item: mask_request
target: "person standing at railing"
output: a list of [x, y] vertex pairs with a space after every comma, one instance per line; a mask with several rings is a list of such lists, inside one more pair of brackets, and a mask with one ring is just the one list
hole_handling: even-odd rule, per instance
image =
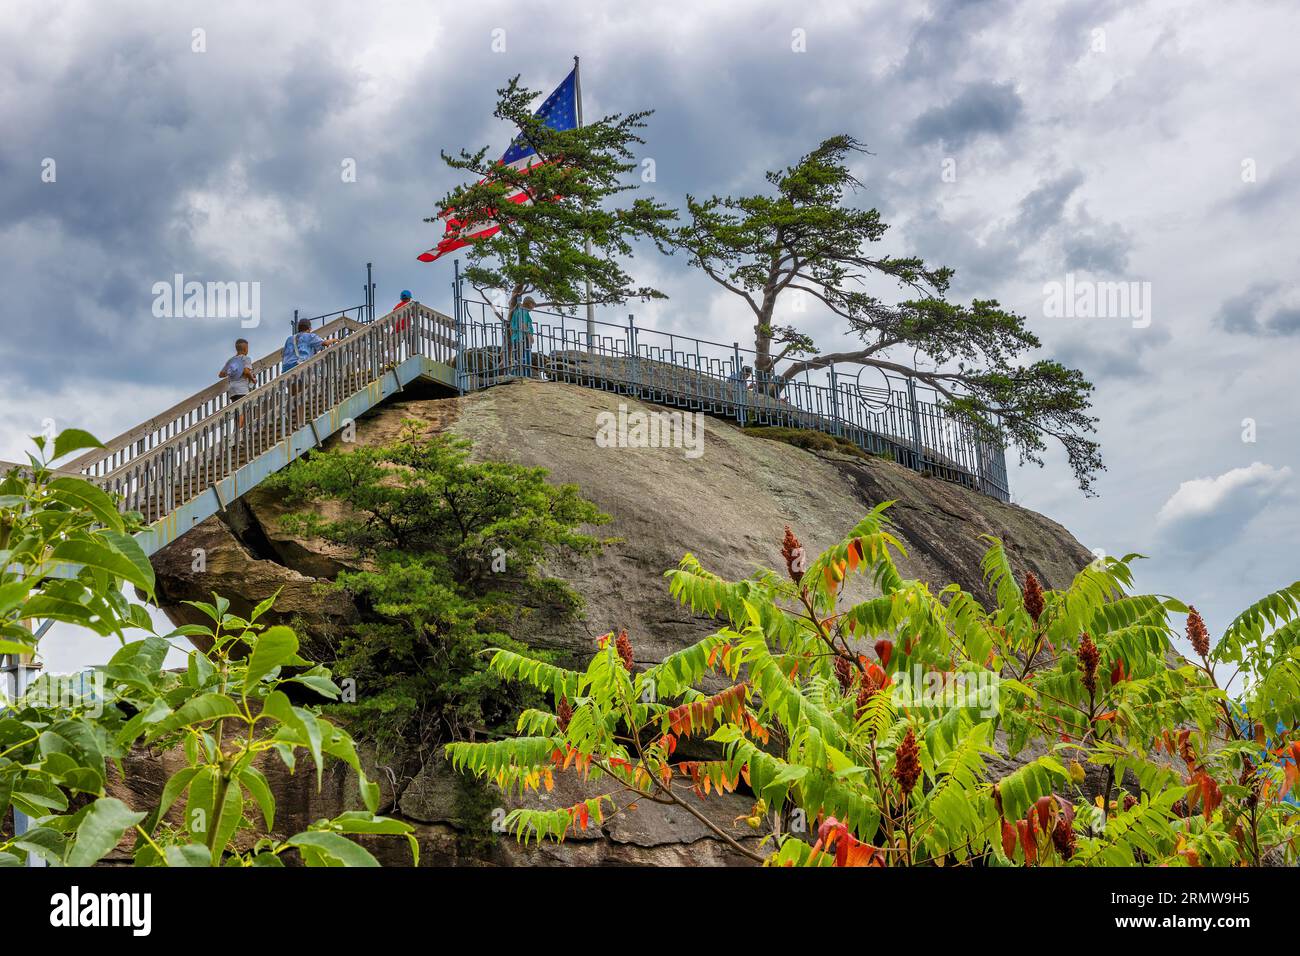
[[510, 318], [510, 341], [513, 360], [516, 364], [516, 374], [522, 376], [527, 375], [532, 363], [533, 325], [530, 310], [536, 308], [536, 301], [529, 295], [512, 312]]
[[[326, 348], [330, 343], [311, 331], [311, 319], [301, 319], [298, 323], [296, 332], [286, 340], [282, 354], [281, 374], [286, 373], [300, 364]], [[297, 396], [302, 392], [299, 383], [295, 381], [289, 385], [290, 404], [292, 408], [292, 419], [296, 427], [298, 418], [305, 416], [306, 412], [300, 417], [297, 407]]]
[[329, 343], [311, 330], [311, 320], [302, 318], [298, 323], [296, 332], [286, 339], [282, 355], [281, 372], [287, 372], [327, 347]]
[[[253, 364], [249, 354], [249, 342], [243, 338], [237, 338], [235, 342], [235, 354], [225, 364], [218, 374], [218, 378], [224, 378], [227, 382], [226, 396], [228, 404], [236, 403], [248, 394], [254, 382]], [[243, 413], [238, 416], [237, 427], [243, 427]]]
[[[399, 301], [391, 311], [396, 312], [408, 305], [413, 301], [412, 294], [409, 290], [402, 290]], [[405, 331], [409, 322], [409, 315], [401, 315], [394, 323], [394, 331], [398, 333]]]

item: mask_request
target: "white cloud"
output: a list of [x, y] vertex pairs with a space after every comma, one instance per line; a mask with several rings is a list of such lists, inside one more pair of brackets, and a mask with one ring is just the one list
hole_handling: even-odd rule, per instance
[[1214, 547], [1232, 537], [1273, 500], [1288, 490], [1292, 469], [1286, 465], [1279, 469], [1258, 461], [1246, 467], [1235, 468], [1215, 477], [1198, 478], [1182, 482], [1157, 513], [1156, 526], [1170, 541], [1187, 546], [1203, 541], [1205, 547]]
[[245, 169], [241, 162], [234, 162], [216, 187], [190, 190], [181, 197], [178, 218], [174, 226], [187, 231], [197, 251], [236, 270], [241, 277], [278, 262], [288, 261], [294, 245], [302, 241], [302, 234], [318, 227], [318, 218], [306, 204], [289, 202], [275, 195], [257, 194], [250, 190]]

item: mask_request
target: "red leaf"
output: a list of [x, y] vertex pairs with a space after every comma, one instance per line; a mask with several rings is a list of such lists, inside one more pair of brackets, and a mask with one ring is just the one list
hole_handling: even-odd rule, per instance
[[1035, 805], [1038, 816], [1039, 829], [1046, 834], [1050, 829], [1049, 822], [1054, 815], [1056, 809], [1054, 796], [1046, 795], [1037, 800]]
[[1002, 838], [1002, 845], [1005, 855], [1014, 861], [1017, 836], [1016, 828], [1004, 820], [1001, 824]]
[[883, 668], [888, 668], [893, 649], [893, 642], [886, 638], [881, 638], [875, 642], [874, 648]]
[[1019, 820], [1016, 824], [1020, 842], [1025, 854], [1027, 863], [1031, 865], [1036, 862], [1037, 854], [1037, 845], [1032, 830], [1031, 816], [1028, 820]]

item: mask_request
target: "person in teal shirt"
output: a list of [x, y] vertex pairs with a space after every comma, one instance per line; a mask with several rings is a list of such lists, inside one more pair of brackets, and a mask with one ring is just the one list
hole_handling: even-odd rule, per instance
[[510, 317], [510, 336], [511, 352], [516, 363], [516, 375], [528, 375], [531, 368], [531, 351], [533, 335], [533, 327], [530, 309], [536, 308], [536, 301], [529, 295], [523, 299], [521, 304], [514, 309]]

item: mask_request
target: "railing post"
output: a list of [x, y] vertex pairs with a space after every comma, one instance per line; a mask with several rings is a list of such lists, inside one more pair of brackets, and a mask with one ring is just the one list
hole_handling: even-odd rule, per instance
[[373, 323], [375, 318], [374, 309], [374, 284], [372, 278], [372, 270], [373, 264], [369, 261], [366, 265], [367, 276], [366, 295], [365, 301], [367, 306], [368, 322]]
[[629, 344], [629, 377], [633, 379], [632, 388], [635, 395], [640, 396], [640, 374], [639, 353], [637, 342], [636, 328], [634, 324], [634, 315], [628, 314]]
[[[32, 682], [32, 673], [41, 666], [25, 659], [28, 655], [3, 655], [0, 660], [4, 663], [0, 670], [12, 675], [12, 700], [16, 701], [26, 694]], [[15, 808], [14, 813], [14, 837], [21, 837], [35, 827], [35, 820]], [[36, 868], [47, 866], [45, 859], [34, 853], [29, 853], [25, 866]], [[47, 620], [36, 630], [36, 637], [42, 637], [53, 621]]]
[[745, 386], [742, 361], [738, 342], [733, 342], [733, 373], [736, 379], [736, 419], [743, 428], [746, 423], [746, 409]]
[[834, 433], [837, 437], [842, 436], [842, 433], [836, 372], [833, 364], [828, 367], [832, 412], [832, 420], [834, 429]]
[[986, 494], [992, 494], [993, 484], [991, 477], [993, 448], [990, 443], [982, 439], [977, 439], [977, 445], [979, 476], [979, 490]]
[[464, 355], [465, 348], [464, 313], [459, 262], [457, 257], [453, 262], [454, 267], [453, 290], [453, 317], [455, 325], [455, 347], [456, 353], [454, 357], [455, 380], [458, 394], [464, 395], [466, 382]]
[[908, 394], [909, 410], [913, 434], [913, 469], [919, 471], [923, 471], [923, 450], [919, 409], [917, 401], [914, 382], [909, 375], [906, 379]]

